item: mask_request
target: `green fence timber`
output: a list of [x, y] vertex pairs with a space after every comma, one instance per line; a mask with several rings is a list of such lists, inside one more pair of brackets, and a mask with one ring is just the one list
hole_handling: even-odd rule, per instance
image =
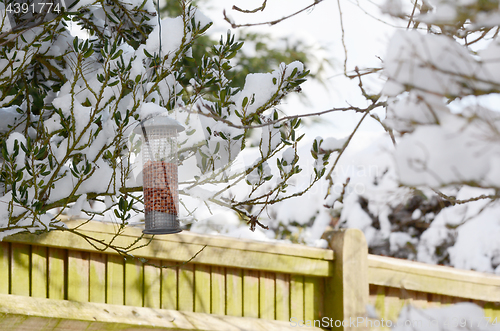
[[[395, 320], [403, 305], [409, 303], [424, 308], [464, 301], [473, 301], [485, 308], [487, 316], [500, 317], [500, 277], [395, 259], [368, 255], [366, 241], [361, 231], [352, 229], [333, 232], [329, 239], [331, 249], [318, 249], [298, 245], [256, 242], [219, 236], [208, 236], [185, 232], [173, 235], [140, 238], [141, 229], [130, 227], [115, 237], [115, 225], [96, 222], [67, 221], [68, 228], [79, 227], [80, 233], [96, 239], [93, 246], [84, 238], [67, 231], [54, 231], [40, 235], [22, 234], [9, 237], [0, 243], [0, 326], [13, 330], [167, 330], [295, 330], [301, 325], [313, 325], [308, 330], [332, 329], [337, 330], [366, 330], [365, 323], [353, 326], [349, 321], [362, 319], [366, 321], [366, 304], [373, 304], [380, 318]], [[125, 247], [135, 242], [134, 258], [125, 258], [102, 244], [98, 240]]]

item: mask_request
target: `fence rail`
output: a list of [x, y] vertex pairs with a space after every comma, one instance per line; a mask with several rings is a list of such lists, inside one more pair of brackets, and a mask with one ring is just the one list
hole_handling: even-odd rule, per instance
[[462, 270], [444, 266], [438, 266], [405, 260], [378, 256], [368, 255], [368, 275], [370, 286], [370, 302], [376, 309], [381, 319], [396, 320], [399, 313], [403, 306], [410, 304], [419, 308], [433, 308], [460, 302], [473, 302], [484, 308], [485, 316], [500, 319], [500, 277], [493, 275], [472, 271]]
[[[68, 228], [78, 228], [81, 235], [65, 232], [55, 231], [39, 235], [25, 234], [9, 237], [0, 243], [0, 298], [10, 295], [15, 299], [8, 305], [0, 301], [0, 323], [12, 322], [13, 302], [25, 300], [48, 300], [45, 305], [57, 307], [63, 302], [77, 310], [77, 303], [86, 304], [85, 309], [96, 312], [94, 316], [104, 316], [102, 305], [111, 307], [118, 312], [120, 306], [143, 307], [143, 314], [182, 314], [198, 321], [193, 330], [210, 330], [209, 323], [204, 326], [199, 321], [208, 320], [206, 315], [233, 318], [230, 323], [225, 319], [221, 325], [232, 330], [245, 330], [244, 325], [252, 325], [249, 330], [259, 327], [265, 330], [294, 330], [298, 323], [309, 323], [313, 326], [347, 330], [360, 330], [364, 328], [348, 326], [337, 328], [339, 321], [365, 317], [365, 305], [370, 303], [375, 307], [380, 318], [395, 320], [403, 305], [410, 303], [419, 307], [433, 307], [461, 301], [472, 301], [485, 308], [487, 316], [500, 318], [500, 277], [471, 271], [462, 271], [447, 267], [433, 266], [404, 260], [368, 255], [365, 239], [359, 229], [334, 232], [329, 239], [332, 249], [319, 249], [296, 245], [277, 244], [201, 235], [187, 232], [168, 236], [141, 237], [141, 229], [127, 227], [116, 237], [114, 225], [95, 222], [68, 221]], [[125, 258], [103, 244], [112, 240], [116, 246], [127, 247], [133, 243], [139, 248], [133, 251], [134, 258]], [[52, 322], [71, 318], [54, 308]], [[18, 313], [33, 316], [43, 313], [39, 310]], [[82, 320], [75, 317], [74, 323], [88, 328]], [[127, 322], [134, 319], [130, 310], [126, 310]], [[176, 329], [167, 322], [161, 329]], [[34, 307], [28, 301], [23, 307]], [[138, 329], [129, 325], [130, 331]], [[111, 319], [106, 323], [118, 323]], [[138, 319], [138, 323], [144, 323], [144, 319]]]

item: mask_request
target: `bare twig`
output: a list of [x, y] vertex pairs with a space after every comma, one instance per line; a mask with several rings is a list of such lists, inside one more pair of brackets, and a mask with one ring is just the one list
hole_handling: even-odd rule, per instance
[[344, 52], [344, 60], [343, 65], [344, 71], [344, 75], [347, 76], [347, 62], [348, 56], [347, 47], [345, 41], [345, 34], [343, 22], [343, 18], [342, 9], [340, 4], [340, 0], [337, 0], [338, 7], [339, 13], [339, 18], [341, 30], [341, 39]]
[[[407, 29], [409, 29], [411, 24], [413, 21], [415, 13], [417, 6], [418, 0], [415, 0], [411, 15], [410, 16], [408, 22]], [[415, 24], [414, 27], [415, 29]]]
[[253, 26], [266, 25], [274, 25], [299, 14], [315, 6], [319, 3], [323, 1], [324, 0], [315, 0], [313, 3], [305, 7], [300, 10], [282, 18], [271, 21], [256, 23], [237, 24], [231, 21], [231, 19], [226, 15], [226, 11], [225, 10], [223, 11], [224, 19], [230, 24], [232, 28], [236, 28]]
[[[340, 150], [338, 155], [334, 162], [333, 166], [332, 166], [327, 175], [325, 178], [329, 181], [330, 188], [333, 184], [332, 174], [341, 156], [342, 156], [355, 134], [358, 130], [361, 124], [368, 115], [370, 111], [368, 109], [359, 121], [354, 129], [344, 144], [343, 148]], [[325, 198], [328, 196], [329, 192], [327, 192], [327, 196], [325, 196]]]
[[337, 112], [354, 111], [358, 113], [363, 113], [369, 110], [376, 108], [385, 106], [385, 102], [379, 102], [366, 108], [361, 108], [352, 106], [346, 107], [333, 108], [326, 110], [318, 112], [299, 115], [286, 116], [274, 121], [270, 121], [265, 123], [253, 125], [239, 125], [224, 118], [213, 112], [208, 105], [202, 105], [211, 112], [207, 114], [201, 111], [201, 109], [198, 105], [198, 112], [195, 113], [204, 116], [214, 118], [215, 120], [220, 121], [232, 127], [242, 129], [252, 129], [264, 127], [277, 124], [291, 120], [299, 118], [303, 118], [317, 116], [333, 112]]
[[467, 199], [456, 199], [455, 197], [447, 195], [436, 189], [433, 189], [434, 192], [442, 198], [448, 201], [453, 205], [457, 205], [464, 204], [470, 202], [482, 200], [486, 199], [495, 200], [499, 198], [500, 198], [499, 194], [485, 195], [485, 194], [471, 198]]
[[258, 11], [264, 11], [265, 8], [267, 3], [267, 0], [264, 0], [264, 1], [261, 6], [252, 10], [245, 10], [238, 7], [234, 5], [233, 5], [232, 9], [243, 13], [256, 13]]

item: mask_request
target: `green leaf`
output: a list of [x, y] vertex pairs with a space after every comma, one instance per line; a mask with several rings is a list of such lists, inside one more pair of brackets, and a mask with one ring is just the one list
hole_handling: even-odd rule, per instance
[[238, 140], [241, 139], [244, 135], [245, 134], [241, 134], [236, 136], [232, 139], [234, 140]]
[[77, 0], [75, 1], [68, 6], [68, 8], [72, 8], [73, 7], [78, 3], [81, 1], [79, 0]]
[[21, 142], [21, 149], [27, 154], [29, 154], [29, 152], [26, 146]]
[[123, 50], [121, 49], [117, 51], [111, 58], [111, 60], [114, 60], [120, 56], [123, 52]]
[[243, 99], [242, 106], [243, 108], [247, 105], [248, 101], [248, 97], [246, 97]]
[[87, 58], [91, 56], [94, 52], [95, 51], [91, 48], [89, 48], [84, 54], [84, 58]]
[[9, 160], [6, 146], [6, 142], [4, 140], [2, 143], [2, 147], [1, 152], [4, 159], [4, 160], [8, 160], [8, 158]]
[[205, 159], [209, 158], [208, 155], [207, 155], [200, 150], [202, 149], [200, 149], [198, 150], [201, 156]]
[[35, 157], [38, 160], [42, 160], [40, 159], [44, 158], [45, 154], [47, 150], [47, 146], [44, 145], [38, 152]]
[[225, 89], [221, 91], [220, 96], [220, 101], [223, 102], [224, 102], [226, 95], [227, 91]]

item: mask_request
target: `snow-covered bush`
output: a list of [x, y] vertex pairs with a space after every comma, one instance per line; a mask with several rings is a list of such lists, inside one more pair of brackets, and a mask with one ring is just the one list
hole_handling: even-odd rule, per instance
[[[356, 227], [363, 230], [373, 253], [490, 272], [500, 272], [500, 244], [494, 239], [500, 229], [499, 189], [500, 115], [498, 105], [499, 81], [498, 60], [500, 53], [498, 34], [500, 11], [498, 1], [478, 1], [426, 0], [422, 1], [388, 0], [376, 2], [391, 24], [402, 27], [393, 32], [380, 68], [366, 68], [363, 63], [353, 63], [353, 67], [345, 67], [346, 76], [359, 82], [360, 99], [366, 99], [365, 107], [333, 107], [329, 112], [349, 110], [361, 114], [359, 124], [351, 135], [339, 141], [333, 138], [316, 138], [311, 152], [315, 160], [314, 165], [300, 165], [307, 174], [317, 172], [324, 173], [325, 180], [304, 196], [268, 208], [268, 217], [277, 220], [271, 228], [284, 237], [314, 245], [328, 224], [334, 227]], [[357, 154], [348, 152], [358, 135], [357, 129], [368, 117], [377, 120], [387, 132], [387, 137], [374, 140]], [[382, 86], [374, 84], [369, 77], [380, 74], [383, 81]], [[358, 100], [347, 100], [351, 104], [363, 104]], [[305, 187], [298, 181], [292, 189]], [[228, 18], [229, 22], [238, 27], [236, 20]], [[364, 3], [357, 3], [365, 13]], [[324, 163], [323, 156], [331, 156]]]
[[[152, 1], [78, 1], [49, 18], [36, 15], [35, 24], [25, 26], [22, 19], [13, 19], [7, 9], [2, 12], [0, 47], [0, 135], [1, 139], [0, 206], [0, 237], [23, 231], [45, 231], [65, 228], [56, 218], [62, 214], [79, 215], [83, 212], [90, 217], [110, 218], [122, 227], [136, 220], [142, 209], [140, 161], [140, 142], [132, 132], [140, 120], [158, 112], [167, 112], [185, 126], [186, 130], [179, 138], [179, 172], [182, 213], [183, 218], [193, 216], [198, 207], [217, 205], [233, 211], [253, 228], [260, 223], [258, 218], [267, 205], [286, 198], [285, 189], [289, 180], [301, 171], [296, 164], [294, 149], [301, 138], [296, 132], [301, 120], [284, 118], [273, 108], [287, 94], [296, 90], [308, 73], [301, 62], [281, 63], [273, 72], [249, 74], [244, 86], [234, 86], [226, 74], [232, 70], [231, 60], [243, 45], [228, 32], [219, 43], [200, 57], [193, 58], [191, 46], [211, 25], [211, 21], [189, 3], [181, 0], [182, 14], [177, 17], [160, 19]], [[247, 147], [249, 135], [262, 134], [256, 140], [259, 153], [252, 159], [237, 165], [237, 156]], [[186, 82], [186, 66], [196, 62], [197, 72]], [[241, 182], [246, 190], [234, 195], [230, 188]], [[269, 175], [269, 167], [279, 169], [281, 177]], [[267, 163], [272, 157], [282, 157], [281, 164]], [[74, 35], [75, 25], [80, 28], [79, 37]], [[311, 184], [320, 179], [319, 175], [311, 178]]]
[[[499, 181], [500, 170], [498, 161], [500, 153], [500, 114], [498, 106], [499, 74], [498, 60], [500, 53], [497, 31], [500, 24], [500, 11], [498, 1], [390, 1], [384, 2], [383, 11], [402, 20], [407, 28], [396, 31], [389, 42], [383, 66], [383, 76], [387, 79], [379, 96], [386, 99], [386, 117], [382, 122], [387, 131], [393, 136], [393, 149], [386, 143], [383, 148], [390, 153], [386, 176], [394, 177], [381, 188], [377, 189], [369, 183], [364, 194], [350, 196], [345, 199], [341, 219], [341, 226], [352, 226], [362, 228], [367, 236], [372, 253], [394, 256], [482, 271], [500, 273], [500, 247], [496, 238], [500, 230]], [[380, 199], [380, 191], [393, 194], [385, 202]], [[362, 179], [352, 178], [350, 183], [355, 183]], [[377, 187], [384, 182], [376, 179]], [[373, 144], [371, 149], [380, 148]]]
[[393, 323], [386, 321], [386, 325], [392, 326], [392, 330], [397, 331], [456, 331], [463, 330], [486, 331], [493, 331], [500, 330], [500, 321], [496, 318], [486, 317], [482, 308], [473, 303], [464, 302], [445, 307], [439, 308], [419, 309], [410, 305], [406, 306], [402, 309], [397, 321]]

